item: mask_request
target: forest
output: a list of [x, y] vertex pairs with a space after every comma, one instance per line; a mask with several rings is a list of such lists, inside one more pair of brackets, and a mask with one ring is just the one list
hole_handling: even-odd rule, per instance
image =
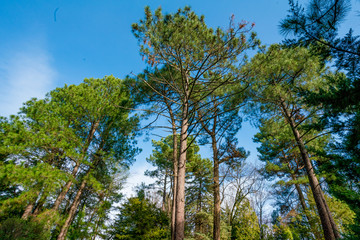
[[[227, 28], [212, 28], [207, 26], [205, 16], [196, 14], [189, 6], [172, 13], [164, 13], [161, 7], [155, 10], [146, 7], [142, 18], [130, 27], [139, 48], [138, 52], [147, 66], [142, 73], [120, 79], [112, 75], [85, 79], [79, 84], [59, 87], [51, 91], [42, 99], [33, 98], [24, 103], [18, 114], [0, 118], [0, 239], [54, 239], [191, 240], [311, 240], [360, 239], [360, 40], [350, 27], [344, 36], [339, 34], [341, 24], [351, 10], [351, 0], [309, 0], [304, 4], [290, 0], [288, 13], [279, 24], [284, 41], [267, 46], [263, 45], [255, 32], [255, 24], [230, 18]], [[145, 160], [154, 167], [146, 171], [145, 175], [154, 179], [154, 183], [137, 185], [134, 196], [126, 197], [123, 190], [130, 169], [141, 149], [138, 143], [139, 136], [157, 131], [153, 124], [160, 121], [168, 135], [151, 141], [152, 154]], [[252, 140], [258, 144], [258, 159], [262, 162], [262, 166], [254, 166], [248, 161], [249, 151], [239, 144], [239, 131], [246, 120], [259, 130]], [[201, 155], [201, 148], [207, 148], [209, 158]]]

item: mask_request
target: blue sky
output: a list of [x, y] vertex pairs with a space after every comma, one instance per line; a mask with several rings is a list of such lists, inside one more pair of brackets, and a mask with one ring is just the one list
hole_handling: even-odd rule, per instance
[[[210, 27], [226, 26], [233, 13], [237, 21], [245, 20], [256, 24], [254, 28], [263, 44], [267, 45], [281, 41], [283, 38], [279, 33], [278, 25], [280, 20], [286, 16], [288, 7], [288, 0], [230, 0], [216, 1], [154, 0], [149, 1], [139, 0], [126, 1], [122, 0], [18, 0], [0, 0], [0, 102], [0, 115], [5, 116], [16, 113], [23, 103], [33, 97], [41, 98], [48, 92], [56, 87], [60, 87], [66, 84], [78, 84], [85, 78], [101, 78], [106, 75], [112, 74], [117, 77], [122, 78], [129, 74], [142, 72], [144, 65], [138, 52], [139, 47], [131, 32], [131, 24], [143, 18], [145, 5], [149, 5], [153, 10], [161, 5], [164, 12], [174, 12], [179, 8], [188, 5], [198, 14], [205, 14], [205, 21]], [[151, 153], [150, 142], [144, 142], [140, 139], [139, 144], [145, 150], [137, 157], [137, 161], [133, 166], [128, 183], [132, 186], [145, 179], [141, 173], [149, 167], [144, 160]], [[245, 124], [239, 135], [239, 145], [251, 151], [251, 159], [255, 163], [256, 155], [256, 147], [252, 142], [252, 137], [256, 130]]]

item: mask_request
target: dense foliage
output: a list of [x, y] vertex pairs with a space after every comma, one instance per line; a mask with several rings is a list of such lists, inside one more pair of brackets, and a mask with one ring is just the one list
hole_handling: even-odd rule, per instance
[[[338, 36], [339, 25], [349, 11], [350, 0], [310, 0], [307, 8], [291, 0], [289, 14], [281, 23], [281, 31], [286, 35], [295, 37], [265, 48], [251, 31], [254, 26], [244, 22], [236, 24], [232, 17], [228, 29], [207, 27], [204, 16], [198, 16], [188, 6], [172, 14], [163, 14], [161, 8], [152, 13], [149, 7], [145, 8], [145, 17], [132, 25], [132, 30], [140, 46], [140, 53], [148, 66], [142, 74], [122, 80], [109, 76], [99, 79], [86, 79], [80, 84], [61, 87], [49, 92], [44, 99], [32, 99], [25, 103], [18, 114], [0, 118], [0, 236], [4, 239], [197, 239], [250, 239], [358, 239], [360, 235], [360, 134], [359, 87], [360, 41], [351, 29], [343, 38]], [[127, 176], [127, 172], [140, 148], [135, 137], [145, 129], [154, 132], [152, 123], [159, 119], [167, 132], [155, 132], [167, 136], [152, 140], [153, 153], [145, 160], [154, 168], [146, 170], [145, 175], [154, 179], [154, 183], [140, 185], [135, 197], [124, 198], [122, 191]], [[259, 132], [253, 138], [258, 144], [259, 160], [264, 163], [256, 168], [247, 162], [248, 152], [238, 144], [239, 134], [243, 119], [250, 119]], [[251, 48], [258, 52], [249, 60], [246, 55]], [[207, 151], [207, 159], [199, 154]]]

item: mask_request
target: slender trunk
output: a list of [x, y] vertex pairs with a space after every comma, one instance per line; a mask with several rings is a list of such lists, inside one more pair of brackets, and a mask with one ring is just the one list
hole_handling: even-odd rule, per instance
[[312, 225], [312, 220], [307, 211], [308, 211], [306, 204], [305, 199], [299, 184], [295, 184], [295, 187], [298, 193], [300, 203], [302, 207], [306, 217], [310, 225]]
[[[69, 228], [75, 216], [75, 214], [78, 208], [81, 201], [81, 196], [86, 186], [87, 182], [87, 180], [86, 180], [90, 173], [92, 169], [92, 167], [91, 167], [87, 170], [86, 174], [83, 179], [79, 188], [78, 192], [77, 192], [68, 212], [68, 216], [65, 222], [61, 228], [60, 232], [57, 238], [57, 240], [64, 240], [65, 238]], [[100, 159], [98, 159], [93, 163], [93, 167], [98, 165], [97, 164], [99, 163]], [[104, 141], [102, 141], [99, 146], [99, 150], [103, 148]]]
[[39, 214], [40, 214], [41, 208], [42, 210], [44, 203], [45, 205], [46, 199], [48, 196], [47, 194], [43, 193], [40, 199], [36, 205], [34, 211], [33, 210], [33, 215], [36, 216]]
[[67, 218], [64, 224], [61, 229], [61, 230], [57, 238], [57, 240], [64, 240], [66, 236], [68, 230], [75, 216], [76, 211], [80, 203], [81, 197], [82, 194], [86, 186], [87, 181], [85, 180], [83, 180], [79, 189], [72, 204]]
[[[94, 155], [94, 160], [92, 166], [90, 166], [85, 175], [85, 176], [82, 181], [78, 191], [69, 210], [67, 219], [61, 228], [60, 232], [57, 238], [57, 240], [64, 240], [68, 231], [69, 228], [75, 216], [75, 214], [78, 208], [81, 201], [81, 195], [82, 195], [87, 183], [87, 178], [91, 172], [92, 169], [97, 166], [101, 159], [97, 154], [98, 152], [102, 150], [106, 140], [107, 132], [112, 124], [111, 122], [107, 127], [107, 129], [103, 131], [103, 134], [102, 139], [97, 150]], [[98, 119], [92, 126], [92, 127], [87, 139], [87, 144], [83, 149], [83, 154], [85, 154], [90, 145], [91, 142], [96, 130], [99, 126], [100, 120]]]
[[[195, 215], [195, 232], [202, 233], [203, 233], [203, 223], [202, 218], [197, 215]], [[199, 184], [200, 184], [198, 190], [198, 201], [197, 206], [196, 213], [198, 213], [202, 211], [202, 181], [200, 181]]]
[[166, 210], [166, 196], [167, 180], [167, 176], [168, 174], [166, 169], [164, 180], [163, 193], [162, 209], [165, 213]]
[[33, 211], [35, 205], [40, 193], [40, 191], [37, 191], [34, 196], [30, 199], [30, 202], [26, 207], [22, 216], [21, 219], [26, 220], [29, 218]]
[[[69, 210], [67, 219], [61, 228], [60, 232], [57, 238], [57, 240], [64, 240], [66, 236], [68, 230], [75, 216], [75, 214], [78, 208], [81, 201], [81, 196], [83, 192], [85, 189], [87, 182], [87, 177], [91, 174], [91, 170], [98, 165], [98, 164], [101, 160], [101, 158], [97, 157], [95, 157], [93, 164], [87, 171], [82, 181], [78, 191]], [[103, 138], [99, 145], [99, 147], [97, 151], [101, 151], [105, 143], [105, 138]], [[93, 155], [96, 156], [96, 153]], [[85, 204], [85, 203], [86, 202], [82, 203]]]
[[307, 173], [310, 185], [321, 221], [325, 239], [330, 240], [339, 239], [340, 237], [336, 225], [332, 224], [333, 220], [332, 216], [329, 210], [326, 202], [324, 196], [323, 192], [314, 171], [313, 166], [310, 159], [304, 143], [298, 130], [296, 127], [296, 123], [291, 115], [288, 111], [283, 101], [282, 100], [281, 105], [284, 113], [290, 125], [302, 157]]
[[21, 218], [21, 219], [26, 220], [27, 220], [32, 213], [33, 207], [34, 209], [35, 202], [31, 202], [31, 203], [27, 205], [23, 214]]
[[[58, 196], [52, 208], [55, 212], [56, 211], [58, 210], [60, 205], [63, 201], [71, 186], [73, 182], [73, 180], [69, 180], [64, 186], [62, 189], [61, 193]], [[71, 175], [75, 178], [76, 175], [79, 169], [80, 165], [80, 161], [79, 160], [76, 164], [76, 165], [73, 170]]]
[[327, 211], [329, 216], [330, 216], [330, 220], [332, 227], [333, 227], [336, 239], [340, 239], [341, 237], [340, 233], [339, 232], [338, 228], [335, 222], [328, 205], [327, 205], [324, 194], [322, 196], [324, 204], [325, 204], [326, 210]]
[[214, 134], [212, 136], [212, 145], [214, 166], [213, 171], [213, 175], [214, 193], [213, 191], [214, 197], [214, 211], [213, 226], [214, 224], [213, 231], [213, 239], [216, 240], [220, 240], [220, 220], [221, 208], [220, 203], [221, 205], [220, 198], [220, 192], [219, 171], [219, 160], [217, 155], [217, 151], [216, 138]]
[[[310, 227], [311, 231], [316, 235], [316, 233], [315, 229], [316, 229], [313, 222], [311, 217], [308, 212], [308, 209], [306, 205], [305, 198], [299, 184], [295, 184], [295, 187], [297, 191], [299, 198], [299, 200], [305, 214], [307, 220], [308, 220]], [[293, 178], [291, 179], [296, 180], [296, 177], [294, 176], [291, 177]], [[320, 236], [316, 236], [318, 240], [319, 239], [321, 238]]]
[[212, 116], [213, 120], [213, 126], [211, 130], [206, 126], [202, 120], [203, 117], [201, 113], [199, 112], [201, 123], [203, 128], [211, 138], [212, 149], [213, 153], [213, 203], [214, 207], [213, 214], [213, 240], [220, 240], [220, 229], [221, 207], [220, 188], [220, 184], [219, 169], [220, 161], [218, 158], [218, 154], [216, 134], [217, 120], [218, 115], [217, 114], [217, 104], [214, 103], [214, 109], [216, 109]]
[[[52, 209], [56, 211], [57, 210], [64, 199], [70, 188], [73, 182], [72, 180], [69, 180], [62, 189], [61, 193], [58, 196], [54, 204]], [[86, 143], [82, 150], [82, 153], [85, 154], [89, 147], [94, 135], [96, 130], [98, 127], [100, 123], [100, 120], [98, 120], [92, 124], [91, 128], [86, 140]], [[78, 160], [72, 172], [72, 177], [75, 177], [79, 169], [81, 160]]]
[[176, 204], [175, 227], [175, 240], [184, 240], [185, 214], [185, 184], [186, 162], [187, 145], [188, 117], [188, 103], [185, 99], [185, 102], [183, 108], [181, 128], [180, 141], [180, 152], [178, 168], [178, 180], [177, 185]]
[[94, 234], [92, 238], [92, 240], [96, 240], [97, 234], [98, 236], [98, 231], [100, 219], [99, 218], [96, 222], [95, 229], [93, 230]]
[[167, 207], [166, 211], [169, 218], [170, 219], [171, 219], [172, 203], [171, 193], [169, 193], [167, 197]]
[[70, 210], [71, 204], [72, 204], [71, 199], [72, 201], [74, 194], [76, 197], [76, 193], [74, 189], [73, 191], [70, 191], [68, 198], [64, 207], [61, 213], [62, 215], [66, 215]]
[[[305, 212], [306, 213], [307, 209], [305, 199], [299, 184], [296, 183], [295, 186], [296, 189], [298, 194], [300, 203], [302, 207]], [[307, 219], [310, 223], [310, 219], [308, 215], [309, 214], [305, 214], [307, 218]], [[291, 177], [295, 180], [297, 179], [295, 177]]]
[[260, 236], [260, 240], [264, 239], [264, 235], [263, 220], [263, 211], [262, 206], [260, 206], [259, 213], [259, 222]]
[[94, 208], [89, 219], [89, 222], [93, 222], [93, 220], [95, 216], [95, 214], [96, 214], [103, 203], [103, 199], [100, 199], [98, 203], [97, 202], [97, 207]]
[[171, 210], [171, 240], [175, 240], [175, 227], [176, 209], [177, 186], [178, 178], [178, 144], [177, 139], [176, 124], [173, 114], [172, 116], [172, 112], [170, 109], [170, 113], [172, 120], [173, 140], [173, 189], [172, 209]]
[[[218, 154], [216, 134], [217, 120], [217, 112], [215, 109], [215, 111], [212, 118], [213, 118], [213, 126], [211, 130], [204, 124], [203, 117], [201, 113], [200, 112], [198, 113], [200, 117], [200, 121], [203, 128], [211, 138], [212, 149], [213, 153], [213, 202], [214, 207], [213, 214], [213, 240], [220, 240], [220, 227], [221, 209], [220, 186], [219, 168], [220, 162], [218, 158]], [[214, 103], [214, 108], [217, 109], [217, 104]]]

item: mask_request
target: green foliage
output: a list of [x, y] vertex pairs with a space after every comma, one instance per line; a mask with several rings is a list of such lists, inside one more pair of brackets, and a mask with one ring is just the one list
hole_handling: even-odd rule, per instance
[[[139, 24], [132, 24], [132, 30], [135, 36], [139, 41], [141, 46], [140, 53], [147, 58], [147, 62], [152, 65], [160, 63], [165, 64], [169, 64], [176, 69], [180, 70], [176, 62], [180, 57], [185, 69], [191, 69], [186, 66], [199, 66], [198, 64], [202, 62], [206, 64], [202, 69], [212, 70], [215, 66], [215, 62], [220, 61], [217, 65], [227, 66], [227, 63], [235, 62], [237, 56], [245, 49], [257, 43], [254, 34], [249, 38], [249, 42], [246, 41], [245, 33], [249, 31], [246, 27], [247, 24], [243, 23], [238, 26], [231, 27], [227, 32], [219, 28], [215, 30], [207, 27], [204, 20], [204, 16], [198, 16], [188, 7], [179, 10], [174, 14], [169, 14], [163, 15], [161, 7], [157, 9], [153, 15], [149, 7], [145, 7], [145, 19], [141, 20]], [[168, 49], [181, 51], [176, 54], [172, 54], [172, 52], [168, 52]], [[197, 68], [193, 68], [195, 73]]]
[[253, 209], [250, 205], [250, 203], [248, 199], [244, 199], [241, 203], [238, 204], [237, 212], [231, 223], [231, 239], [234, 240], [252, 240], [259, 239], [260, 235], [260, 228], [258, 223], [258, 219]]
[[294, 239], [293, 235], [293, 231], [288, 226], [284, 225], [275, 225], [274, 228], [274, 239], [279, 240], [292, 240]]
[[[331, 212], [333, 213], [335, 223], [337, 224], [338, 228], [339, 231], [342, 236], [345, 236], [351, 234], [351, 230], [349, 229], [349, 225], [354, 224], [355, 214], [349, 207], [345, 202], [339, 200], [334, 197], [331, 197], [325, 194], [325, 198], [327, 202]], [[316, 209], [316, 205], [314, 200], [312, 194], [307, 194], [308, 198], [309, 206], [309, 212], [312, 216], [312, 217], [316, 222], [316, 226], [320, 226], [320, 220], [317, 213]], [[319, 228], [316, 230], [320, 233], [317, 235], [321, 235], [321, 229]]]
[[[210, 224], [211, 226], [212, 214], [207, 213], [211, 211], [210, 203], [211, 197], [212, 175], [212, 162], [208, 159], [203, 159], [198, 153], [200, 149], [196, 141], [192, 142], [194, 138], [190, 136], [188, 141], [192, 143], [187, 150], [187, 170], [186, 175], [187, 189], [186, 202], [187, 228], [190, 236], [191, 235], [197, 236], [196, 239], [202, 239], [200, 235], [204, 237], [206, 234], [211, 235], [211, 228], [206, 228]], [[154, 147], [152, 155], [147, 160], [157, 169], [150, 171], [146, 171], [145, 174], [149, 176], [157, 179], [156, 184], [161, 185], [160, 190], [163, 196], [163, 192], [164, 179], [165, 175], [173, 179], [172, 175], [173, 169], [173, 139], [171, 134], [169, 136], [158, 141], [151, 141]], [[198, 232], [201, 227], [203, 232]]]
[[[359, 38], [350, 30], [346, 37], [336, 38], [339, 24], [349, 10], [348, 0], [311, 0], [307, 12], [300, 4], [290, 0], [290, 13], [281, 24], [284, 33], [294, 33], [298, 40], [287, 40], [284, 45], [272, 45], [265, 52], [260, 52], [243, 68], [237, 68], [246, 50], [258, 46], [259, 42], [247, 23], [235, 24], [232, 18], [228, 29], [210, 28], [206, 25], [204, 16], [197, 16], [188, 6], [172, 14], [163, 14], [160, 7], [152, 13], [149, 7], [145, 7], [145, 17], [131, 28], [140, 45], [140, 53], [150, 67], [134, 79], [121, 80], [111, 76], [100, 79], [85, 79], [83, 83], [58, 88], [48, 93], [45, 99], [32, 99], [25, 104], [19, 115], [6, 118], [0, 117], [0, 237], [6, 239], [48, 239], [52, 228], [54, 238], [63, 223], [82, 182], [87, 181], [67, 237], [71, 239], [107, 238], [107, 232], [112, 239], [170, 239], [168, 215], [146, 197], [142, 188], [137, 196], [126, 200], [119, 209], [119, 213], [109, 232], [107, 224], [113, 204], [120, 201], [125, 172], [137, 152], [134, 130], [140, 120], [129, 111], [135, 104], [154, 105], [146, 114], [167, 112], [175, 130], [181, 119], [189, 124], [188, 135], [186, 189], [186, 223], [187, 239], [211, 239], [213, 228], [213, 163], [208, 159], [203, 159], [198, 153], [200, 149], [191, 133], [201, 124], [200, 134], [207, 133], [200, 143], [208, 143], [211, 138], [218, 163], [226, 163], [226, 176], [230, 172], [235, 175], [248, 153], [237, 147], [235, 136], [241, 125], [238, 109], [245, 99], [253, 98], [245, 112], [256, 115], [260, 132], [255, 135], [255, 142], [261, 143], [259, 159], [266, 163], [262, 172], [270, 180], [276, 179], [276, 206], [272, 239], [322, 239], [321, 224], [314, 199], [307, 185], [308, 181], [301, 155], [286, 113], [293, 118], [307, 152], [313, 161], [316, 174], [327, 181], [330, 195], [325, 194], [326, 201], [342, 236], [355, 239], [359, 235], [360, 211], [360, 155], [359, 151], [360, 133], [359, 83], [360, 69]], [[233, 210], [226, 206], [221, 221], [221, 239], [259, 239], [262, 226], [242, 189], [237, 189]], [[169, 136], [153, 143], [154, 151], [147, 161], [157, 169], [145, 173], [157, 180], [156, 185], [164, 184], [162, 195], [170, 197], [173, 180], [173, 138]], [[72, 183], [59, 210], [53, 210], [51, 206], [67, 181]], [[343, 72], [331, 73], [324, 65], [333, 57], [334, 67]], [[32, 207], [28, 221], [20, 218], [26, 207]], [[336, 133], [337, 141], [324, 131], [327, 127]], [[249, 81], [241, 80], [245, 75]], [[210, 114], [212, 118], [203, 117]]]
[[302, 92], [306, 90], [318, 90], [323, 83], [323, 77], [325, 72], [318, 57], [312, 56], [308, 49], [300, 47], [288, 48], [284, 48], [279, 45], [271, 45], [265, 53], [259, 53], [252, 58], [251, 63], [246, 66], [244, 71], [251, 70], [254, 82], [253, 87], [254, 95], [261, 103], [266, 105], [267, 108], [262, 108], [262, 112], [270, 112], [277, 109], [277, 104], [282, 100], [286, 102], [286, 104], [302, 104], [302, 107], [307, 107], [303, 102]]
[[185, 210], [187, 222], [187, 231], [189, 236], [193, 235], [198, 239], [203, 239], [199, 236], [211, 236], [212, 232], [212, 209], [213, 209], [211, 200], [213, 199], [211, 195], [212, 191], [212, 162], [208, 159], [204, 159], [198, 154], [194, 154], [192, 158], [188, 160], [187, 167], [187, 177], [186, 184], [187, 182], [186, 191], [187, 191], [186, 198], [186, 203]]
[[45, 240], [49, 238], [49, 232], [46, 231], [43, 224], [36, 221], [27, 220], [23, 220], [19, 218], [8, 218], [0, 223], [0, 235], [2, 239], [26, 240]]
[[315, 0], [309, 0], [309, 3], [305, 9], [301, 4], [291, 0], [289, 14], [281, 23], [281, 28], [285, 34], [293, 34], [296, 40], [287, 40], [286, 43], [292, 45], [318, 45], [318, 51], [312, 53], [322, 56], [325, 60], [329, 55], [332, 59], [331, 65], [337, 70], [337, 74], [330, 74], [326, 79], [326, 86], [317, 92], [308, 92], [306, 96], [307, 102], [311, 105], [315, 105], [322, 104], [324, 115], [319, 125], [324, 128], [329, 128], [336, 133], [339, 138], [338, 143], [331, 145], [329, 150], [331, 153], [330, 158], [333, 160], [322, 166], [322, 170], [331, 173], [334, 177], [328, 180], [330, 191], [338, 198], [346, 202], [357, 215], [353, 229], [354, 233], [353, 238], [356, 239], [360, 237], [360, 204], [359, 181], [360, 157], [358, 145], [359, 141], [359, 129], [360, 123], [359, 110], [360, 76], [359, 72], [360, 60], [360, 45], [359, 36], [356, 36], [351, 28], [345, 36], [339, 36], [339, 30], [342, 22], [347, 16], [351, 9], [351, 1], [344, 0], [333, 0], [329, 1]]
[[139, 192], [137, 197], [133, 197], [128, 199], [120, 208], [120, 213], [117, 217], [115, 223], [112, 228], [111, 233], [114, 239], [126, 239], [130, 240], [134, 239], [145, 240], [153, 240], [168, 239], [170, 233], [168, 228], [169, 220], [167, 214], [164, 212], [154, 204], [144, 197], [144, 195]]
[[[120, 197], [118, 192], [122, 185], [122, 179], [116, 176], [124, 174], [124, 169], [129, 166], [138, 150], [135, 146], [134, 131], [138, 122], [137, 116], [129, 117], [129, 110], [132, 106], [129, 90], [124, 86], [123, 81], [112, 76], [101, 79], [85, 79], [83, 83], [56, 89], [47, 94], [46, 98], [41, 100], [33, 99], [27, 102], [21, 110], [21, 116], [12, 116], [8, 119], [2, 118], [0, 124], [0, 152], [3, 157], [1, 164], [0, 179], [5, 189], [20, 189], [11, 198], [5, 197], [0, 203], [0, 211], [2, 219], [16, 214], [20, 217], [25, 207], [30, 207], [30, 215], [34, 214], [34, 219], [41, 220], [47, 218], [46, 229], [51, 229], [54, 222], [61, 226], [63, 217], [66, 217], [69, 206], [61, 205], [60, 214], [51, 210], [53, 202], [61, 191], [66, 182], [74, 183], [67, 193], [68, 205], [72, 202], [81, 182], [86, 179], [87, 183], [87, 188], [81, 199], [81, 207], [83, 211], [78, 212], [78, 217], [73, 217], [80, 223], [80, 218], [84, 218], [81, 228], [90, 228], [92, 236], [98, 235], [105, 226], [106, 214], [111, 210], [111, 203], [119, 201]], [[94, 221], [94, 225], [86, 224], [89, 219]], [[95, 208], [94, 203], [100, 204]], [[77, 165], [80, 170], [75, 171]], [[86, 232], [79, 229], [79, 233]], [[72, 232], [74, 236], [78, 233]]]
[[48, 193], [52, 193], [59, 189], [67, 178], [67, 174], [45, 163], [40, 163], [35, 166], [31, 167], [26, 167], [22, 164], [23, 165], [18, 165], [11, 163], [3, 165], [0, 169], [0, 177], [7, 180], [14, 186], [20, 186], [24, 189], [21, 194], [15, 197], [6, 199], [0, 203], [0, 210], [2, 215], [6, 215], [6, 212], [16, 212], [16, 209], [21, 209], [25, 207], [25, 205], [37, 198], [40, 191]]
[[222, 215], [223, 217], [221, 224], [223, 229], [221, 230], [224, 238], [220, 239], [229, 239], [233, 240], [240, 239], [249, 239], [247, 240], [256, 239], [260, 239], [260, 229], [257, 216], [253, 208], [251, 207], [250, 202], [245, 196], [241, 201], [238, 201], [233, 204], [237, 205], [232, 208], [232, 209], [227, 205]]
[[[295, 205], [288, 204], [288, 206], [279, 204], [279, 208], [275, 211], [273, 216], [274, 220], [274, 225], [273, 229], [275, 233], [274, 235], [275, 239], [324, 239], [323, 232], [320, 220], [314, 199], [312, 193], [308, 191], [304, 193], [306, 197], [306, 210], [299, 208]], [[344, 236], [351, 234], [351, 229], [347, 226], [353, 224], [355, 216], [354, 212], [349, 207], [347, 204], [335, 198], [328, 195], [324, 195], [335, 222], [341, 235]], [[290, 194], [285, 196], [287, 201], [292, 198]], [[309, 217], [311, 222], [310, 226], [307, 217]], [[285, 189], [282, 193], [286, 193]]]
[[[295, 48], [283, 48], [278, 45], [272, 45], [267, 52], [256, 55], [248, 66], [250, 71], [253, 71], [255, 81], [253, 85], [254, 96], [258, 108], [262, 113], [259, 123], [260, 132], [255, 135], [254, 141], [262, 144], [258, 149], [260, 154], [259, 159], [266, 162], [265, 171], [261, 172], [270, 180], [276, 179], [280, 190], [276, 195], [278, 197], [277, 201], [281, 206], [283, 212], [289, 211], [294, 207], [289, 200], [283, 202], [282, 196], [295, 198], [295, 202], [300, 202], [302, 208], [306, 207], [302, 195], [302, 191], [301, 184], [307, 184], [308, 182], [304, 166], [304, 161], [290, 125], [291, 120], [288, 116], [290, 115], [302, 140], [306, 145], [306, 149], [312, 160], [322, 161], [323, 159], [319, 156], [318, 151], [322, 151], [328, 142], [329, 136], [309, 126], [317, 123], [319, 116], [319, 111], [317, 106], [309, 107], [305, 104], [302, 92], [308, 89], [317, 90], [321, 86], [323, 77], [325, 71], [318, 58], [312, 56], [308, 49], [299, 47]], [[298, 197], [290, 191], [295, 187]]]
[[[144, 174], [154, 178], [158, 179], [157, 180], [156, 184], [161, 185], [165, 176], [169, 177], [173, 175], [173, 137], [174, 136], [170, 135], [165, 138], [162, 138], [158, 141], [152, 140], [152, 145], [154, 148], [150, 157], [146, 159], [152, 166], [156, 167], [156, 169], [151, 171], [147, 170]], [[194, 151], [194, 146], [190, 146], [188, 153], [190, 154], [189, 159], [191, 156]], [[177, 137], [178, 141], [181, 138]]]

